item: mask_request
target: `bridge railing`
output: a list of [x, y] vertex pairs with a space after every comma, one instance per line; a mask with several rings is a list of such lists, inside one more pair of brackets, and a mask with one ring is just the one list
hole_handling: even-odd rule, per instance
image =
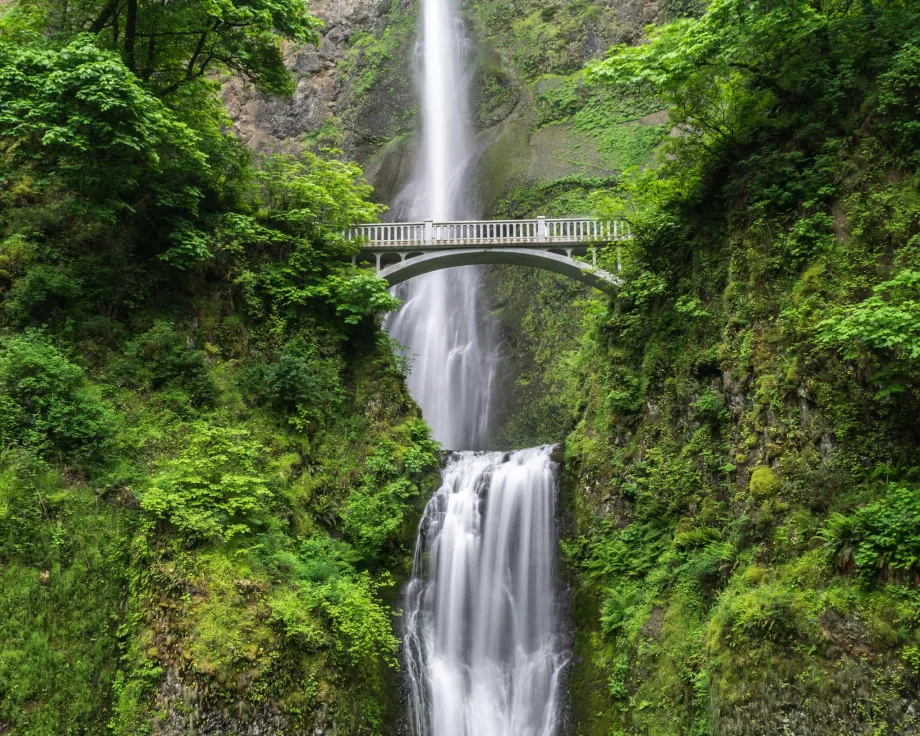
[[348, 240], [362, 240], [365, 246], [374, 248], [439, 247], [511, 244], [581, 244], [608, 242], [630, 238], [626, 222], [597, 220], [589, 218], [538, 218], [525, 220], [494, 220], [439, 222], [431, 221], [400, 223], [362, 224], [351, 229], [347, 234]]

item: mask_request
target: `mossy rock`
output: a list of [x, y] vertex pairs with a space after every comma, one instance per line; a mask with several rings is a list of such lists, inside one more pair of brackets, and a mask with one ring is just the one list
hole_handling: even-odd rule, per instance
[[752, 495], [756, 498], [766, 498], [775, 495], [778, 491], [781, 485], [780, 480], [774, 471], [770, 468], [761, 466], [755, 469], [752, 474], [749, 485], [749, 489]]

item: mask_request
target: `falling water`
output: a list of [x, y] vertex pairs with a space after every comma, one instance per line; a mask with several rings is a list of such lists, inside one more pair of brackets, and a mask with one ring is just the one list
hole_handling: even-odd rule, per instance
[[[480, 273], [474, 266], [437, 271], [411, 280], [397, 289], [405, 305], [388, 323], [388, 331], [412, 356], [408, 385], [438, 440], [452, 450], [467, 450], [452, 455], [442, 474], [442, 486], [428, 504], [419, 529], [412, 580], [407, 590], [404, 657], [410, 694], [409, 711], [413, 736], [556, 736], [559, 678], [565, 659], [557, 642], [553, 591], [555, 471], [548, 446], [509, 453], [469, 452], [486, 448], [497, 351], [492, 340], [492, 326], [482, 299]], [[422, 142], [416, 172], [392, 208], [399, 219], [446, 221], [476, 217], [466, 183], [474, 152], [468, 112], [469, 39], [449, 0], [422, 0], [422, 31], [416, 53], [423, 122]]]
[[[405, 302], [401, 310], [389, 320], [387, 328], [392, 337], [406, 347], [412, 362], [408, 383], [436, 437], [446, 447], [457, 450], [485, 449], [497, 352], [491, 337], [491, 322], [482, 302], [480, 271], [474, 267], [462, 267], [420, 276], [397, 288], [397, 295]], [[422, 31], [416, 53], [423, 122], [422, 144], [415, 173], [393, 206], [399, 219], [447, 221], [475, 217], [467, 195], [467, 175], [474, 153], [468, 108], [470, 43], [464, 25], [455, 15], [451, 0], [423, 0]]]
[[456, 453], [442, 472], [442, 486], [426, 507], [417, 541], [413, 578], [407, 591], [405, 652], [413, 733], [419, 736], [552, 736], [557, 730], [559, 677], [565, 661], [557, 643], [553, 596], [554, 518], [555, 481], [549, 446], [508, 453]]

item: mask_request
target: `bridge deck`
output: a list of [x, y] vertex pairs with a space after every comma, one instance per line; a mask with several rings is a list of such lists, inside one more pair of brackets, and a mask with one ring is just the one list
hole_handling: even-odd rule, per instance
[[602, 221], [589, 218], [552, 218], [539, 217], [528, 220], [496, 220], [478, 221], [385, 223], [358, 225], [347, 233], [348, 240], [363, 240], [362, 249], [371, 251], [385, 249], [423, 251], [449, 248], [490, 247], [521, 247], [540, 248], [559, 247], [568, 248], [613, 242], [628, 239], [630, 234], [626, 223], [618, 221]]

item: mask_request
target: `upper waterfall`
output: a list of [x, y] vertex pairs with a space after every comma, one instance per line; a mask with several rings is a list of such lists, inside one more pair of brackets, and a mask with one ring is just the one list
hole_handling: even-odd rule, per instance
[[[405, 305], [387, 321], [390, 335], [406, 348], [410, 360], [409, 389], [420, 405], [436, 439], [453, 450], [484, 449], [487, 445], [497, 353], [493, 326], [481, 292], [481, 273], [474, 267], [461, 267], [420, 276], [394, 289]], [[475, 216], [468, 198], [467, 177], [474, 151], [469, 115], [469, 38], [451, 0], [424, 0], [421, 10], [422, 22], [416, 53], [416, 68], [422, 112], [422, 136], [417, 166], [405, 190], [398, 197], [393, 209], [396, 216], [414, 219], [454, 219]]]

